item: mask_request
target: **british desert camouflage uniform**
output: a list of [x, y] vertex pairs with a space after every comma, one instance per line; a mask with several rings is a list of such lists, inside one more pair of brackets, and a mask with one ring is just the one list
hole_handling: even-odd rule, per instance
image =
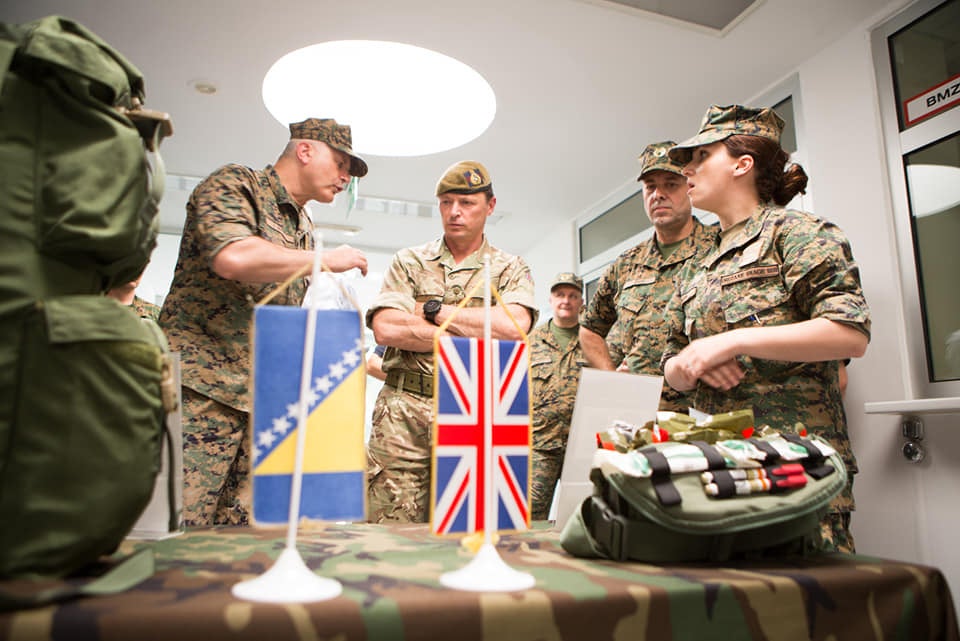
[[[587, 309], [581, 326], [609, 339], [608, 333], [619, 337], [619, 343], [630, 372], [661, 376], [660, 361], [667, 335], [663, 313], [676, 288], [675, 281], [687, 263], [712, 251], [716, 245], [717, 226], [705, 226], [697, 219], [693, 218], [693, 231], [673, 252], [668, 258], [664, 259], [654, 237], [624, 252], [607, 268]], [[659, 410], [685, 411], [689, 406], [688, 397], [664, 384]]]
[[[432, 394], [412, 393], [385, 383], [377, 397], [372, 418], [372, 430], [368, 445], [368, 520], [373, 522], [394, 521], [424, 522], [428, 517], [431, 475], [433, 404]], [[391, 308], [413, 313], [417, 302], [439, 297], [445, 305], [459, 304], [483, 278], [483, 256], [489, 252], [491, 281], [505, 304], [516, 303], [528, 308], [534, 324], [538, 314], [534, 301], [534, 284], [528, 267], [522, 259], [492, 247], [486, 239], [478, 250], [458, 264], [441, 238], [422, 246], [403, 249], [395, 255], [385, 275], [381, 291], [366, 313], [366, 325], [371, 328], [373, 315], [378, 309]], [[381, 366], [389, 378], [392, 372], [409, 372], [423, 375], [432, 382], [434, 368], [433, 351], [414, 352], [387, 346]], [[483, 289], [481, 285], [466, 306], [483, 307]]]
[[[233, 164], [218, 169], [195, 188], [187, 205], [187, 216], [173, 281], [161, 311], [160, 322], [173, 351], [179, 351], [184, 399], [184, 517], [186, 524], [246, 523], [250, 499], [247, 426], [250, 412], [250, 330], [254, 305], [279, 285], [275, 284], [250, 284], [222, 278], [212, 270], [212, 260], [228, 243], [256, 236], [288, 249], [312, 249], [311, 223], [305, 210], [294, 201], [270, 164], [261, 171]], [[309, 281], [303, 277], [275, 296], [270, 304], [300, 305]], [[203, 407], [202, 415], [193, 414], [196, 407]]]
[[[717, 249], [697, 264], [693, 274], [670, 303], [666, 316], [670, 332], [662, 362], [675, 355], [692, 340], [743, 327], [784, 325], [816, 318], [825, 318], [851, 325], [870, 337], [870, 319], [859, 276], [847, 239], [835, 225], [802, 212], [767, 204], [741, 225], [726, 231]], [[699, 382], [693, 394], [693, 407], [711, 414], [752, 407], [757, 425], [768, 424], [775, 428], [791, 428], [797, 422], [828, 440], [841, 454], [851, 478], [846, 489], [831, 505], [834, 520], [849, 522], [849, 512], [854, 509], [852, 480], [858, 468], [850, 444], [838, 381], [838, 361], [791, 362], [738, 357], [746, 375], [739, 385], [725, 392]], [[827, 535], [840, 550], [853, 543], [844, 527]]]
[[559, 346], [551, 329], [551, 320], [529, 333], [531, 356], [532, 439], [531, 517], [536, 521], [548, 518], [554, 492], [562, 467], [581, 370], [587, 364], [577, 336], [573, 335], [564, 349]]

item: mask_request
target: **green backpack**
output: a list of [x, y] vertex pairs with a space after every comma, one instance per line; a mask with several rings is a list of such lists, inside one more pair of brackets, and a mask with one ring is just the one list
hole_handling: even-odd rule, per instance
[[[841, 456], [820, 437], [801, 438], [792, 434], [769, 434], [760, 438], [686, 442], [670, 441], [648, 445], [629, 452], [598, 450], [591, 475], [595, 490], [570, 517], [561, 534], [561, 546], [575, 556], [659, 563], [716, 561], [817, 552], [821, 547], [819, 523], [833, 498], [846, 486], [847, 474]], [[764, 462], [755, 468], [749, 460]], [[743, 478], [755, 479], [744, 484]]]
[[165, 414], [164, 389], [172, 391], [162, 332], [104, 293], [111, 287], [135, 280], [142, 273], [156, 244], [158, 203], [164, 186], [158, 147], [163, 136], [172, 133], [168, 116], [142, 109], [143, 81], [140, 72], [101, 39], [83, 27], [59, 16], [19, 25], [0, 24], [0, 302], [0, 578], [32, 574], [67, 575], [114, 551], [150, 500], [159, 466]]

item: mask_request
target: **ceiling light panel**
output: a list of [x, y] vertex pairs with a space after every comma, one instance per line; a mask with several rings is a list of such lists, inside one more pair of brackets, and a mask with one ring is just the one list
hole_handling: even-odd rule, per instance
[[[417, 156], [441, 152], [458, 147], [480, 136], [491, 124], [496, 112], [496, 99], [492, 88], [478, 72], [454, 58], [416, 46], [393, 42], [358, 40], [344, 40], [316, 44], [293, 51], [280, 58], [266, 73], [262, 88], [264, 104], [270, 113], [284, 125], [311, 117], [331, 118], [351, 126], [354, 150], [361, 154], [389, 156]], [[340, 69], [334, 80], [319, 76], [327, 69]], [[456, 110], [450, 107], [451, 96], [456, 96]]]

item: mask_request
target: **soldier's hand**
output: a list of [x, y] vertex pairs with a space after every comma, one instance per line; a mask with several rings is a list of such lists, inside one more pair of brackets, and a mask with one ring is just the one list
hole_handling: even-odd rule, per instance
[[358, 268], [365, 277], [368, 268], [366, 256], [363, 252], [348, 245], [344, 244], [339, 246], [334, 249], [324, 251], [322, 255], [322, 262], [330, 271], [339, 273], [347, 271], [353, 268]]

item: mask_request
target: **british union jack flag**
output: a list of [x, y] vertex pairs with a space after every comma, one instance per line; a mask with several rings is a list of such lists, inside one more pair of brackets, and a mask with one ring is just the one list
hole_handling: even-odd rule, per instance
[[436, 534], [469, 533], [484, 530], [488, 518], [484, 496], [488, 474], [484, 432], [487, 415], [492, 416], [492, 470], [495, 513], [492, 525], [493, 531], [512, 531], [529, 529], [529, 490], [531, 435], [529, 385], [529, 347], [522, 341], [492, 340], [492, 389], [487, 389], [483, 339], [441, 336], [435, 358], [436, 385], [431, 514], [431, 531]]

